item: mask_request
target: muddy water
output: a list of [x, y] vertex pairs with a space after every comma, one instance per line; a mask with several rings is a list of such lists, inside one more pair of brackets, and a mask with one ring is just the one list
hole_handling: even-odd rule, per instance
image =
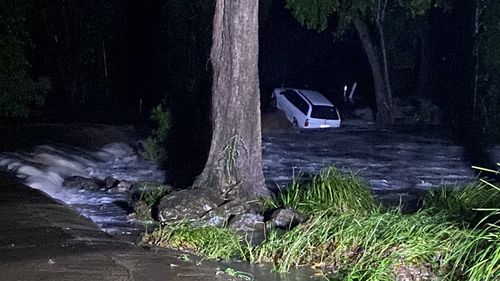
[[[400, 129], [382, 130], [372, 125], [346, 123], [340, 129], [307, 131], [287, 130], [268, 132], [263, 136], [263, 166], [266, 179], [271, 185], [282, 187], [291, 181], [292, 177], [300, 173], [315, 174], [323, 168], [332, 165], [344, 170], [353, 172], [362, 177], [381, 196], [393, 196], [401, 198], [416, 190], [425, 190], [443, 185], [453, 185], [471, 181], [475, 178], [469, 163], [465, 158], [463, 148], [456, 145], [438, 130], [428, 130], [411, 131]], [[88, 191], [64, 188], [62, 184], [65, 178], [72, 176], [92, 177], [103, 179], [109, 175], [119, 180], [136, 181], [163, 181], [164, 175], [152, 162], [141, 159], [129, 145], [122, 143], [115, 143], [95, 150], [85, 150], [75, 147], [60, 145], [48, 145], [38, 146], [28, 153], [0, 153], [0, 169], [14, 174], [32, 188], [38, 189], [71, 206], [90, 219], [102, 229], [112, 234], [133, 236], [142, 229], [138, 224], [126, 218], [127, 210], [123, 207], [129, 199], [128, 193], [97, 191]], [[273, 274], [269, 267], [254, 266], [243, 263], [229, 263], [224, 266], [251, 273], [259, 280], [310, 280], [311, 272], [304, 270], [298, 270], [286, 275]]]
[[334, 166], [343, 170], [352, 172], [364, 179], [373, 189], [377, 194], [392, 197], [392, 201], [397, 201], [399, 196], [404, 200], [412, 194], [417, 193], [444, 185], [451, 186], [472, 181], [475, 177], [471, 165], [465, 157], [463, 147], [454, 144], [440, 128], [410, 130], [404, 127], [389, 129], [381, 129], [369, 124], [361, 123], [345, 122], [340, 129], [314, 130], [285, 130], [267, 133], [263, 138], [263, 168], [266, 179], [271, 186], [282, 187], [298, 174], [314, 175], [326, 166]]

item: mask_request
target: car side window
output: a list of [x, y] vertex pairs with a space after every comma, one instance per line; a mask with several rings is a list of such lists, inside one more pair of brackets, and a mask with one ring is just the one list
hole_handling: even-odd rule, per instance
[[299, 101], [298, 102], [297, 107], [300, 111], [306, 115], [307, 115], [309, 110], [309, 106], [307, 102], [301, 97], [299, 97]]
[[286, 90], [283, 95], [297, 108], [303, 113], [304, 113], [306, 116], [309, 110], [309, 106], [305, 100], [294, 91], [292, 90]]
[[289, 100], [293, 105], [294, 103], [293, 101], [297, 94], [292, 90], [286, 90], [283, 94], [287, 100]]

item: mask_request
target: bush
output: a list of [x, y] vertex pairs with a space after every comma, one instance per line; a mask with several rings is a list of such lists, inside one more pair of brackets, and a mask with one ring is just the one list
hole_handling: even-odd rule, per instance
[[156, 123], [156, 127], [153, 131], [150, 137], [147, 138], [146, 143], [146, 152], [149, 158], [155, 161], [159, 166], [163, 168], [166, 166], [167, 156], [167, 141], [172, 124], [171, 115], [169, 110], [164, 108], [163, 104], [160, 104], [152, 110], [152, 114], [151, 119]]

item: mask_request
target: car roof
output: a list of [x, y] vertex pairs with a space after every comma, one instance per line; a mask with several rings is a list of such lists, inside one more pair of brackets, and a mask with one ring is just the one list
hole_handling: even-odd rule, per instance
[[333, 104], [325, 97], [319, 92], [310, 90], [293, 89], [296, 91], [297, 91], [303, 95], [308, 101], [314, 105], [322, 105], [333, 106]]

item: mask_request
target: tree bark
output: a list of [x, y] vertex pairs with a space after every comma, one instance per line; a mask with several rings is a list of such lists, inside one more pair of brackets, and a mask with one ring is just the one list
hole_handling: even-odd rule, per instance
[[393, 124], [394, 120], [392, 109], [392, 96], [387, 82], [380, 61], [373, 43], [370, 37], [366, 24], [360, 18], [355, 18], [353, 22], [355, 27], [358, 32], [361, 43], [366, 54], [371, 68], [374, 85], [374, 89], [376, 97], [377, 111], [376, 120], [378, 124], [383, 125]]
[[204, 188], [210, 188], [227, 198], [252, 199], [269, 196], [269, 191], [265, 185], [261, 162], [262, 155], [261, 146], [260, 99], [259, 89], [258, 68], [258, 0], [217, 0], [213, 24], [213, 32], [211, 56], [213, 71], [212, 100], [212, 139], [208, 159], [203, 170], [194, 183], [193, 187]]

